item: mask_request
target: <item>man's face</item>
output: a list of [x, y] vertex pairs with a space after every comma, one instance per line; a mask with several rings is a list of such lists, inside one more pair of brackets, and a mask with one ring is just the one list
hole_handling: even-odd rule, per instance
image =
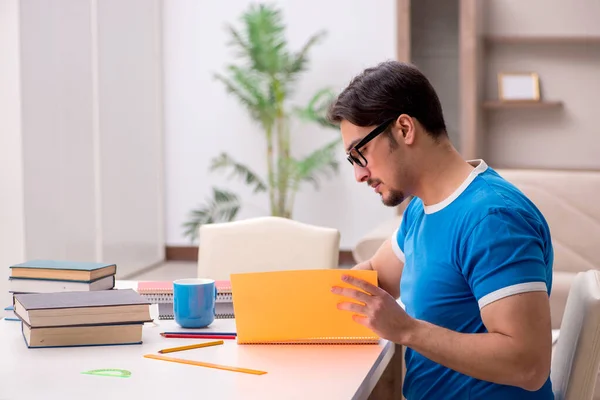
[[[387, 133], [382, 133], [357, 150], [360, 154], [353, 152], [359, 159], [366, 166], [361, 166], [358, 162], [353, 163], [356, 182], [366, 182], [376, 193], [380, 194], [383, 204], [392, 207], [399, 205], [404, 199], [404, 186], [406, 182], [406, 171], [403, 167], [402, 154], [404, 145], [390, 139]], [[359, 127], [345, 120], [340, 125], [342, 139], [347, 153], [362, 139], [377, 127]]]

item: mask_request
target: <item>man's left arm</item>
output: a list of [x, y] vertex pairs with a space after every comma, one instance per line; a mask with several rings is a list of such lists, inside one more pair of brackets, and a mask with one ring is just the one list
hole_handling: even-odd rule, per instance
[[348, 281], [371, 295], [364, 295], [355, 291], [338, 290], [334, 292], [348, 295], [362, 302], [364, 306], [342, 303], [339, 308], [363, 314], [354, 318], [387, 339], [411, 348], [434, 362], [480, 380], [519, 387], [532, 391], [538, 390], [546, 381], [550, 372], [552, 342], [549, 300], [546, 281], [548, 272], [544, 254], [544, 242], [536, 228], [514, 212], [504, 210], [488, 215], [473, 231], [460, 252], [462, 271], [479, 304], [481, 316], [487, 332], [483, 333], [460, 333], [409, 316], [379, 288], [369, 286], [352, 278]]
[[548, 271], [545, 259], [545, 245], [541, 228], [514, 210], [498, 209], [486, 216], [473, 230], [458, 253], [462, 271], [479, 304], [481, 317], [487, 332], [479, 334], [461, 334], [418, 320], [406, 336], [405, 344], [431, 360], [470, 376], [483, 380], [520, 387], [527, 390], [537, 390], [546, 382], [550, 371], [552, 339], [547, 277]]
[[515, 386], [532, 391], [538, 390], [545, 382], [549, 376], [551, 357], [551, 333], [550, 316], [547, 293], [542, 292], [528, 292], [507, 297], [485, 306], [482, 310], [482, 318], [488, 332], [479, 334], [470, 334], [460, 333], [419, 320], [412, 320], [413, 324], [399, 338], [399, 342], [435, 362], [474, 378], [495, 383]]

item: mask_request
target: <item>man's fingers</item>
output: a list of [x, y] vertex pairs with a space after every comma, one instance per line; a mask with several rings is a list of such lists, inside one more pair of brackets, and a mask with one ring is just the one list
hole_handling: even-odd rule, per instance
[[355, 299], [366, 303], [371, 297], [371, 296], [361, 291], [354, 289], [350, 288], [346, 288], [335, 286], [330, 290], [334, 293], [343, 296]]
[[342, 280], [365, 291], [370, 294], [374, 295], [379, 293], [381, 289], [378, 287], [368, 282], [350, 275], [343, 275]]
[[366, 313], [366, 306], [355, 303], [349, 302], [338, 303], [338, 309], [342, 310], [351, 311], [357, 314], [352, 315], [352, 319], [357, 323], [361, 324], [371, 329], [370, 321], [369, 317], [365, 315]]
[[352, 317], [354, 321], [363, 325], [369, 328], [371, 328], [368, 317], [361, 315], [353, 315], [353, 317]]
[[366, 308], [364, 304], [360, 304], [352, 302], [343, 302], [338, 304], [338, 309], [343, 310], [354, 312], [358, 313], [365, 314], [366, 310], [365, 308]]

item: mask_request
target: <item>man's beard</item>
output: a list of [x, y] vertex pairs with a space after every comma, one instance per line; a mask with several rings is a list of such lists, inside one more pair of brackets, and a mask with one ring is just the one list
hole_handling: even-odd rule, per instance
[[390, 190], [385, 196], [383, 195], [381, 196], [383, 204], [389, 207], [395, 207], [399, 205], [403, 202], [405, 198], [404, 194], [400, 191]]

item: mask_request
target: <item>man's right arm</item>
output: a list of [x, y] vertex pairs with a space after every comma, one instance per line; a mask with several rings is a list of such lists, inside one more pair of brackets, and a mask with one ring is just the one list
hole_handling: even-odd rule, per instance
[[392, 247], [391, 238], [387, 238], [376, 252], [370, 259], [360, 263], [353, 267], [353, 269], [376, 270], [378, 275], [379, 286], [390, 294], [393, 298], [398, 299], [400, 295], [400, 281], [404, 264], [395, 253]]

